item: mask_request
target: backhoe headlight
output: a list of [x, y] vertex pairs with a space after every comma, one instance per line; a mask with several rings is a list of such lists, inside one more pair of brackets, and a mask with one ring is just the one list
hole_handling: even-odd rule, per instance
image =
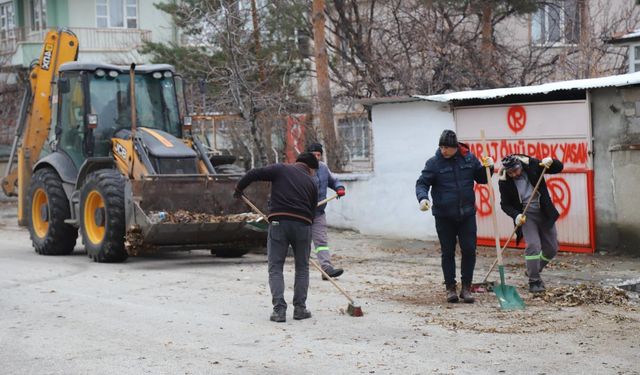
[[118, 77], [119, 73], [117, 71], [111, 70], [113, 71], [109, 71], [109, 77], [114, 78]]
[[168, 71], [165, 71], [164, 73], [164, 77], [167, 78], [171, 78], [173, 76], [172, 72]]
[[100, 69], [98, 69], [97, 71], [96, 69], [95, 75], [100, 78], [104, 77], [106, 74], [104, 70]]
[[153, 78], [158, 79], [162, 78], [162, 73], [160, 72], [154, 72], [152, 75]]

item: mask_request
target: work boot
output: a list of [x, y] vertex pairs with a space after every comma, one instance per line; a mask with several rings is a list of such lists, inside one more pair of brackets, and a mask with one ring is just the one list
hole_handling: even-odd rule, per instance
[[304, 307], [298, 307], [297, 305], [294, 309], [293, 318], [296, 320], [301, 320], [310, 318], [312, 316], [311, 312]]
[[457, 303], [459, 299], [457, 294], [456, 285], [457, 284], [450, 284], [452, 285], [447, 285], [446, 289], [447, 291], [447, 302], [450, 303]]
[[545, 286], [541, 279], [537, 281], [529, 282], [529, 289], [530, 293], [542, 293], [546, 291]]
[[[324, 271], [332, 278], [335, 278], [343, 274], [344, 270], [340, 268], [329, 268]], [[324, 280], [328, 280], [323, 273], [322, 278]]]
[[275, 307], [270, 317], [271, 321], [280, 323], [282, 322], [286, 322], [286, 309], [275, 309]]
[[466, 303], [474, 303], [475, 299], [472, 295], [471, 290], [471, 284], [467, 284], [463, 283], [462, 285], [462, 289], [460, 293], [460, 298]]

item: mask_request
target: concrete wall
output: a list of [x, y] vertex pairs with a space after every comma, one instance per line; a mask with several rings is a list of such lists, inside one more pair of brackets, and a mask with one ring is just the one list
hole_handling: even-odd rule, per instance
[[54, 2], [47, 2], [47, 7], [48, 25], [65, 26], [69, 26], [69, 15], [68, 0], [58, 0]]
[[640, 87], [633, 87], [620, 89], [612, 88], [593, 90], [591, 94], [592, 108], [592, 121], [594, 140], [594, 168], [596, 223], [596, 247], [601, 250], [618, 250], [640, 255], [640, 188], [640, 149], [633, 149], [632, 145], [640, 145]]
[[172, 2], [167, 0], [151, 1], [139, 0], [139, 28], [145, 30], [152, 30], [152, 41], [158, 43], [162, 43], [177, 42], [177, 37], [175, 27], [170, 15], [158, 9], [153, 5], [156, 3], [167, 3]]
[[454, 129], [453, 115], [446, 106], [429, 102], [414, 102], [412, 103], [374, 105], [372, 112], [374, 169], [371, 174], [361, 175], [355, 180], [344, 179], [344, 183], [347, 188], [347, 196], [343, 199], [331, 202], [328, 206], [327, 213], [329, 225], [357, 230], [365, 234], [372, 234], [398, 238], [436, 239], [434, 219], [430, 212], [420, 212], [415, 196], [415, 183], [427, 159], [434, 155], [442, 129]]
[[97, 23], [96, 14], [96, 1], [69, 0], [69, 8], [68, 6], [69, 14], [69, 27], [95, 28]]

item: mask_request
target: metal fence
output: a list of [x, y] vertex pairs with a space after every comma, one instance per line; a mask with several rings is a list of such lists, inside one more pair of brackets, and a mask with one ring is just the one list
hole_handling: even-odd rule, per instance
[[[269, 161], [292, 161], [298, 153], [302, 151], [307, 144], [316, 139], [314, 120], [319, 116], [294, 114], [287, 116], [261, 116], [258, 121], [263, 129]], [[249, 162], [247, 167], [253, 167], [257, 159], [250, 140], [252, 136], [246, 122], [239, 115], [220, 114], [192, 115], [194, 134], [199, 134], [208, 141], [209, 146], [216, 152], [241, 155]], [[335, 114], [342, 167], [342, 172], [367, 172], [373, 169], [371, 124], [366, 115], [359, 113], [340, 113]]]

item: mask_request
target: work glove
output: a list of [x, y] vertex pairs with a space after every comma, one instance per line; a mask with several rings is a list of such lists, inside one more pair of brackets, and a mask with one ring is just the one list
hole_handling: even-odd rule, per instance
[[421, 212], [422, 211], [427, 211], [430, 209], [431, 205], [428, 199], [422, 199], [419, 204]]
[[518, 214], [515, 219], [515, 222], [516, 226], [520, 227], [521, 226], [526, 222], [526, 216], [522, 214]]
[[493, 169], [494, 163], [495, 165], [493, 158], [492, 158], [489, 156], [485, 157], [482, 157], [481, 159], [481, 163], [484, 168], [488, 167], [491, 169]]
[[238, 199], [240, 199], [243, 194], [243, 191], [236, 188], [234, 191], [233, 196], [233, 198]]
[[553, 162], [553, 159], [550, 157], [546, 157], [542, 159], [539, 165], [542, 166], [547, 169], [550, 168]]
[[336, 189], [337, 199], [339, 199], [344, 196], [345, 196], [346, 192], [344, 187], [339, 187]]

